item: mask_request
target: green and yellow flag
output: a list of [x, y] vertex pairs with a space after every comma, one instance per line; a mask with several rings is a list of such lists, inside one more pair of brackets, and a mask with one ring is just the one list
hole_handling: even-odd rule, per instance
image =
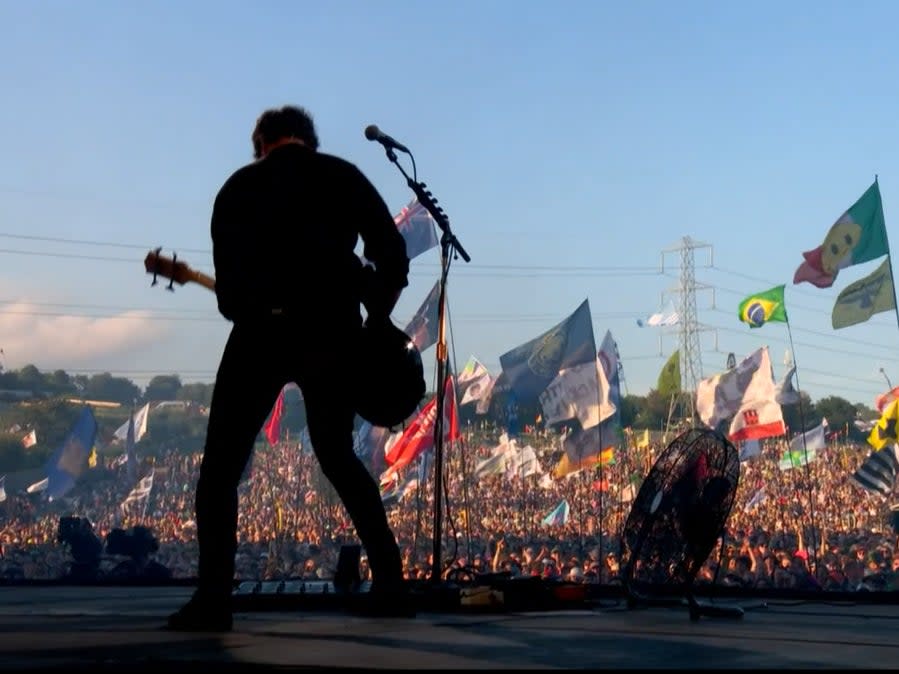
[[784, 293], [785, 285], [782, 284], [763, 292], [751, 295], [743, 300], [738, 306], [738, 316], [740, 320], [748, 324], [752, 328], [758, 328], [770, 321], [788, 322], [784, 300]]
[[832, 312], [832, 325], [835, 330], [867, 321], [876, 313], [892, 310], [896, 307], [893, 281], [890, 266], [890, 256], [887, 256], [879, 267], [871, 274], [847, 286], [838, 296]]
[[673, 352], [663, 367], [659, 375], [657, 383], [657, 391], [663, 396], [669, 396], [681, 392], [681, 375], [679, 359], [679, 349]]

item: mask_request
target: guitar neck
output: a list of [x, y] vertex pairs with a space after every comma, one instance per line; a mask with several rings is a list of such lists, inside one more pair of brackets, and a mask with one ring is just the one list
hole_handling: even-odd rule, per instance
[[208, 275], [194, 270], [190, 270], [189, 275], [191, 277], [188, 279], [192, 282], [202, 286], [213, 292], [215, 291], [215, 279]]

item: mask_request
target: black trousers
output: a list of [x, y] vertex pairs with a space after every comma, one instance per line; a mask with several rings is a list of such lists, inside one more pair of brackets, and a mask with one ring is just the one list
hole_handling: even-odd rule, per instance
[[390, 528], [376, 482], [354, 452], [352, 435], [355, 413], [350, 396], [354, 384], [356, 332], [359, 327], [342, 328], [332, 325], [325, 329], [293, 322], [289, 318], [277, 316], [250, 323], [235, 323], [227, 341], [216, 377], [208, 422], [206, 442], [196, 492], [196, 516], [199, 547], [199, 589], [214, 594], [230, 594], [234, 580], [238, 510], [238, 485], [257, 437], [284, 384], [295, 382], [303, 393], [310, 439], [323, 473], [333, 485], [350, 516], [368, 556], [374, 585], [389, 586], [402, 580], [402, 562], [396, 540]]

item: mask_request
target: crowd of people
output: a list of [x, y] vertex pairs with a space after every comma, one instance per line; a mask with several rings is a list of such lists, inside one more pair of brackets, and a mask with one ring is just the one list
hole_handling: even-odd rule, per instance
[[[647, 445], [636, 441], [641, 434], [628, 434], [609, 462], [562, 477], [550, 477], [561, 447], [561, 436], [551, 431], [529, 429], [514, 439], [520, 447], [532, 446], [541, 466], [527, 475], [504, 473], [475, 476], [475, 467], [492, 452], [504, 430], [484, 422], [466, 426], [461, 441], [444, 446], [445, 486], [441, 572], [444, 577], [494, 572], [579, 582], [610, 584], [622, 580], [622, 534], [640, 485], [669, 438]], [[834, 438], [808, 465], [782, 471], [777, 464], [787, 445], [783, 439], [762, 441], [762, 452], [740, 464], [740, 481], [724, 533], [699, 570], [695, 581], [761, 589], [774, 588], [887, 591], [899, 588], [899, 553], [888, 500], [854, 485], [849, 477], [871, 450], [867, 445]], [[150, 528], [159, 544], [152, 558], [175, 578], [195, 578], [197, 555], [194, 493], [201, 455], [175, 452], [142, 463], [143, 475], [154, 475], [150, 495], [124, 504], [133, 487], [121, 462], [107, 460], [61, 499], [50, 502], [43, 494], [10, 493], [0, 507], [0, 577], [7, 580], [65, 578], [73, 563], [71, 547], [57, 539], [60, 517], [86, 517], [101, 542], [115, 529]], [[236, 578], [242, 580], [331, 579], [334, 575], [341, 546], [357, 542], [350, 520], [308, 448], [296, 439], [258, 447], [241, 483]], [[412, 579], [430, 578], [433, 553], [433, 462], [425, 458], [407, 469], [422, 476], [399, 495], [385, 496], [390, 521], [403, 552], [405, 575]], [[122, 561], [114, 555], [103, 555], [99, 573]], [[564, 516], [545, 521], [563, 500], [567, 505]]]

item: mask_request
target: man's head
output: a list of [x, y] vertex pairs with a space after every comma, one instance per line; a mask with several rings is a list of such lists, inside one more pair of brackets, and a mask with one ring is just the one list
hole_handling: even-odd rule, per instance
[[312, 150], [317, 150], [319, 143], [312, 118], [310, 113], [301, 107], [293, 106], [285, 106], [280, 108], [275, 108], [264, 111], [257, 120], [252, 136], [255, 159], [261, 159], [275, 146], [286, 141], [299, 141]]

